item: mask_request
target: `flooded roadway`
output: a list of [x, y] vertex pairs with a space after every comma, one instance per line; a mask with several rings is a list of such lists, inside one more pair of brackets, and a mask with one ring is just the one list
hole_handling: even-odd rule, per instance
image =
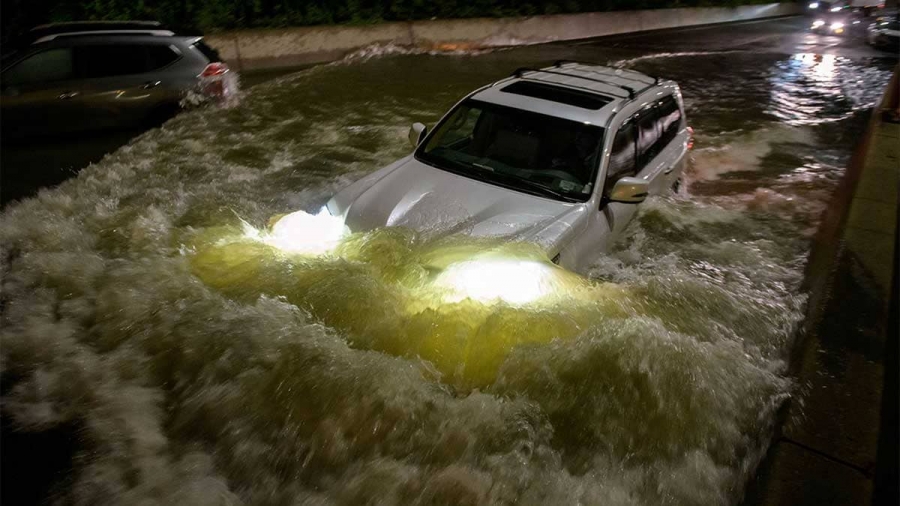
[[[860, 48], [829, 47], [831, 38], [793, 34], [803, 22], [786, 20], [687, 32], [674, 40], [658, 35], [457, 55], [426, 55], [378, 49], [249, 88], [238, 107], [190, 111], [141, 136], [55, 189], [7, 208], [1, 217], [3, 414], [17, 430], [46, 431], [63, 425], [75, 431], [71, 464], [51, 494], [76, 504], [158, 502], [173, 504], [735, 504], [765, 451], [778, 407], [798, 391], [786, 374], [788, 357], [806, 302], [800, 287], [811, 234], [895, 62]], [[226, 249], [216, 247], [240, 232], [243, 221], [262, 229], [273, 216], [297, 210], [316, 212], [337, 189], [409, 152], [405, 131], [414, 120], [431, 124], [466, 92], [524, 66], [539, 66], [561, 58], [607, 62], [679, 81], [697, 141], [683, 194], [648, 201], [622, 240], [548, 307], [432, 302], [423, 274], [426, 257], [437, 246], [426, 236], [390, 230], [352, 236], [334, 256], [312, 260], [277, 257], [253, 247]]]

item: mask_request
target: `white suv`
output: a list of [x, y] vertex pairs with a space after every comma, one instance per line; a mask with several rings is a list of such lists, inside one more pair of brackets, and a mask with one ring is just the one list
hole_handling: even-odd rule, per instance
[[416, 147], [414, 153], [351, 184], [328, 201], [327, 210], [356, 232], [387, 226], [401, 226], [445, 234], [464, 233], [480, 237], [500, 237], [539, 244], [555, 263], [572, 270], [582, 270], [613, 242], [636, 212], [636, 205], [649, 196], [677, 186], [693, 135], [685, 123], [682, 98], [677, 84], [632, 71], [574, 62], [560, 62], [543, 69], [520, 69], [512, 76], [470, 93], [445, 115], [430, 134], [422, 123], [413, 124], [409, 139]]

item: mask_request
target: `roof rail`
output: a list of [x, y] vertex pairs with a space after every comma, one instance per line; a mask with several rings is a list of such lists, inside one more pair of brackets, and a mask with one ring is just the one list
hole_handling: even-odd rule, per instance
[[[601, 67], [607, 69], [611, 69], [612, 67], [600, 63], [587, 61], [569, 60], [562, 59], [564, 60], [558, 60], [553, 63], [556, 68], [566, 64], [576, 64], [595, 67]], [[645, 76], [654, 80], [654, 84], [658, 84], [660, 80], [659, 77], [649, 75], [636, 71], [628, 69], [616, 69], [619, 70], [623, 70]], [[634, 80], [637, 80], [618, 74], [614, 74], [617, 77]], [[592, 70], [593, 73], [602, 73], [596, 70]]]
[[37, 26], [28, 31], [23, 42], [27, 44], [47, 41], [60, 36], [94, 35], [111, 34], [136, 34], [145, 33], [153, 35], [174, 35], [174, 33], [156, 21], [77, 21], [53, 23]]
[[57, 28], [75, 31], [80, 27], [88, 27], [103, 26], [108, 28], [113, 26], [132, 27], [162, 27], [161, 23], [157, 21], [147, 21], [143, 20], [123, 21], [98, 20], [96, 21], [75, 21], [57, 22], [45, 24], [33, 27], [30, 31], [42, 31]]
[[[598, 83], [613, 87], [619, 88], [627, 92], [629, 99], [633, 99], [635, 95], [635, 91], [630, 88], [598, 79], [549, 70], [531, 68], [527, 67], [523, 67], [516, 70], [512, 75], [521, 78], [524, 73], [531, 72], [543, 73], [557, 75], [579, 79]], [[589, 90], [595, 92], [597, 90]]]
[[168, 30], [95, 30], [91, 31], [80, 31], [59, 33], [47, 35], [39, 38], [32, 43], [35, 44], [65, 37], [89, 36], [96, 35], [139, 35], [162, 36], [172, 36], [176, 34], [172, 31]]
[[[587, 70], [587, 72], [595, 73], [601, 75], [607, 75], [621, 79], [640, 82], [647, 85], [640, 90], [634, 89], [635, 92], [641, 92], [650, 84], [639, 80], [639, 79], [629, 77], [625, 75], [614, 73], [604, 72], [594, 69], [590, 70]], [[558, 60], [552, 65], [555, 67], [561, 67], [567, 64], [573, 64], [605, 68], [609, 68], [608, 66], [593, 62], [566, 60]], [[653, 83], [654, 85], [659, 83], [659, 79], [660, 78], [643, 74], [648, 78], [653, 79]], [[632, 72], [639, 73], [635, 71], [629, 71]], [[610, 84], [615, 85], [615, 83], [611, 83]], [[623, 87], [625, 86], [617, 85]]]

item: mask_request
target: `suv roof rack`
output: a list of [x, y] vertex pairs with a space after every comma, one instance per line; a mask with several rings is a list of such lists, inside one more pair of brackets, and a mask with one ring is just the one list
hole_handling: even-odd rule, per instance
[[[627, 98], [632, 99], [639, 93], [658, 83], [659, 79], [644, 75], [634, 71], [615, 71], [603, 65], [592, 63], [567, 60], [558, 60], [553, 65], [554, 69], [519, 68], [512, 74], [516, 77], [522, 77], [527, 72], [543, 73], [573, 78], [602, 84], [623, 90], [628, 94]], [[571, 69], [597, 76], [586, 76], [580, 73], [565, 72], [564, 66], [569, 64], [579, 65], [590, 68]], [[599, 91], [592, 88], [580, 87], [595, 92]], [[614, 80], [627, 81], [624, 85]], [[577, 87], [569, 83], [557, 83]], [[652, 82], [646, 81], [652, 78]]]
[[[585, 71], [633, 81], [636, 81], [645, 84], [650, 84], [638, 77], [644, 77], [648, 79], [652, 79], [654, 85], [659, 83], [660, 79], [658, 77], [650, 76], [634, 70], [609, 67], [609, 66], [594, 62], [570, 60], [558, 60], [554, 63], [554, 67], [562, 67], [569, 64], [578, 65], [592, 68], [589, 70], [585, 69]], [[606, 70], [606, 72], [599, 70]]]
[[48, 41], [60, 37], [96, 35], [112, 35], [119, 34], [142, 35], [172, 36], [174, 32], [163, 27], [159, 22], [153, 21], [94, 21], [80, 22], [65, 22], [40, 25], [30, 30], [27, 35], [32, 44]]
[[[559, 60], [554, 63], [554, 67], [561, 68], [566, 65], [576, 65], [589, 68], [574, 69], [590, 73], [617, 79], [639, 83], [643, 85], [638, 88], [633, 86], [628, 86], [608, 81], [606, 83], [628, 90], [630, 94], [630, 98], [634, 98], [634, 94], [640, 93], [650, 87], [659, 83], [659, 78], [646, 75], [635, 71], [622, 69], [613, 69], [605, 65], [593, 62], [578, 61], [570, 60]], [[639, 78], [644, 77], [648, 79], [652, 79], [652, 83]]]
[[[628, 93], [628, 97], [621, 96], [618, 98], [634, 98], [634, 91], [630, 88], [625, 87], [614, 83], [588, 77], [551, 70], [526, 67], [521, 67], [523, 68], [516, 69], [512, 75], [519, 78], [523, 78], [525, 73], [530, 72], [557, 75], [590, 81], [621, 89]], [[551, 82], [551, 84], [560, 84], [566, 86], [570, 86], [588, 90], [596, 93], [599, 90], [585, 87], [581, 87], [567, 83]]]

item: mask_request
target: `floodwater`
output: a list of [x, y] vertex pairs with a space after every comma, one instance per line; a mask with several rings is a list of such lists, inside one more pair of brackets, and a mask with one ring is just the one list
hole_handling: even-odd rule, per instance
[[[545, 46], [474, 54], [436, 55], [373, 51], [282, 77], [247, 90], [237, 106], [189, 111], [136, 139], [60, 186], [8, 207], [1, 217], [3, 411], [17, 430], [44, 431], [63, 426], [76, 428], [71, 465], [51, 496], [75, 504], [494, 504], [723, 505], [736, 503], [767, 446], [779, 406], [796, 393], [786, 363], [806, 303], [801, 286], [811, 235], [876, 99], [889, 79], [891, 62], [829, 55], [735, 52], [639, 53], [593, 46]], [[413, 120], [432, 124], [462, 95], [521, 66], [536, 66], [566, 57], [603, 61], [678, 80], [697, 139], [683, 192], [646, 202], [620, 243], [581, 274], [553, 272], [555, 296], [537, 305], [448, 299], [436, 288], [432, 264], [490, 248], [546, 266], [527, 246], [443, 239], [398, 228], [351, 235], [327, 255], [314, 258], [282, 254], [247, 232], [266, 230], [273, 217], [300, 210], [314, 213], [342, 186], [410, 152], [405, 133]]]

